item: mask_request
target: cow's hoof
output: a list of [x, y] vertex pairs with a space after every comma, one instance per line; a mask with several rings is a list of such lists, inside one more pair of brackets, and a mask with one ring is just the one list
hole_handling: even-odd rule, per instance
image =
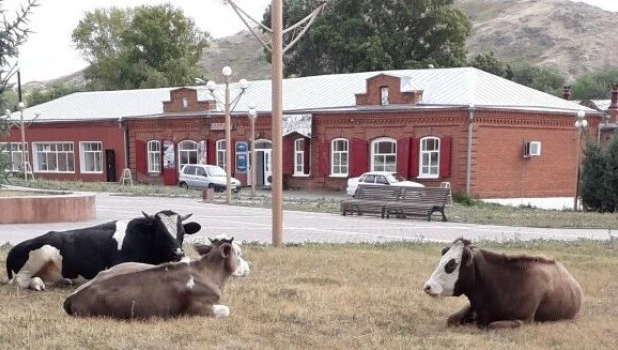
[[34, 290], [40, 291], [44, 291], [46, 286], [42, 279], [38, 277], [35, 277], [31, 279], [30, 284], [30, 288]]
[[224, 305], [213, 305], [212, 308], [212, 312], [215, 318], [225, 318], [229, 317], [230, 313], [230, 311], [228, 307]]
[[64, 278], [60, 280], [57, 283], [58, 286], [72, 286], [74, 284], [72, 280], [68, 278]]

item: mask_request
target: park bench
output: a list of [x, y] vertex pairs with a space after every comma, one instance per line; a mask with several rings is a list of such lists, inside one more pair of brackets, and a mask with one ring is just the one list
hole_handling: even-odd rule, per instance
[[341, 211], [342, 215], [353, 214], [361, 215], [368, 214], [380, 215], [383, 219], [385, 214], [384, 210], [387, 203], [397, 201], [400, 195], [402, 188], [398, 186], [378, 185], [359, 185], [351, 199], [345, 199], [341, 201]]
[[391, 201], [385, 204], [383, 212], [387, 219], [392, 215], [403, 218], [407, 216], [419, 216], [426, 217], [430, 222], [434, 212], [439, 212], [442, 216], [442, 221], [448, 221], [445, 212], [445, 207], [448, 198], [449, 192], [448, 188], [442, 187], [403, 187], [397, 201]]

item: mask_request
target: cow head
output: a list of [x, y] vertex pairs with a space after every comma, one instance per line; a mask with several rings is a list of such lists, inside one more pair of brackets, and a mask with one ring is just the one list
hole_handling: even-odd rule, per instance
[[225, 259], [225, 269], [228, 274], [234, 276], [239, 267], [235, 248], [234, 246], [233, 237], [230, 238], [210, 240], [212, 244], [208, 245], [200, 243], [194, 243], [194, 248], [200, 256], [204, 256], [212, 254], [217, 254], [216, 259]]
[[229, 241], [231, 243], [234, 250], [237, 264], [237, 269], [233, 272], [232, 276], [237, 277], [244, 277], [248, 276], [250, 272], [249, 263], [243, 258], [243, 254], [241, 246], [239, 242], [233, 241], [233, 237], [230, 238], [225, 235], [220, 235], [212, 239], [209, 238], [211, 244], [215, 244], [220, 241]]
[[189, 218], [192, 214], [182, 216], [170, 210], [165, 210], [152, 215], [141, 212], [150, 221], [153, 228], [153, 243], [159, 251], [165, 252], [167, 261], [179, 261], [184, 255], [182, 248], [185, 234], [194, 234], [200, 230], [201, 226], [195, 222], [191, 222], [183, 224], [183, 221]]
[[452, 245], [443, 249], [441, 259], [437, 267], [427, 282], [423, 286], [424, 291], [432, 297], [449, 296], [454, 296], [462, 294], [456, 293], [455, 288], [460, 277], [460, 273], [462, 264], [468, 266], [472, 264], [472, 255], [471, 250], [473, 246], [468, 240], [462, 239], [456, 239]]

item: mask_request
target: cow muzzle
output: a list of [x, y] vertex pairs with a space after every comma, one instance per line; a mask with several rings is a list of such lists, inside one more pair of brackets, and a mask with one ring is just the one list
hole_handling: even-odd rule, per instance
[[182, 259], [185, 255], [183, 250], [180, 248], [178, 248], [174, 253], [174, 257], [176, 261], [178, 261]]
[[443, 292], [443, 288], [438, 284], [433, 283], [429, 281], [425, 283], [423, 287], [423, 291], [429, 295], [435, 298], [441, 296]]

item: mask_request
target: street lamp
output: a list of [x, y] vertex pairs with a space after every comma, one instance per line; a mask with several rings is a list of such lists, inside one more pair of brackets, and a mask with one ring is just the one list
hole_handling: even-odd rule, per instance
[[[231, 157], [231, 113], [248, 86], [248, 81], [244, 79], [239, 80], [241, 91], [232, 102], [230, 96], [230, 87], [232, 71], [231, 67], [226, 66], [221, 70], [225, 80], [225, 99], [224, 103], [225, 119], [225, 138], [226, 146], [225, 157], [226, 179], [226, 203], [230, 204], [232, 200], [231, 183], [232, 160]], [[207, 88], [215, 99], [217, 102], [217, 98], [214, 92], [216, 88], [216, 83], [210, 79], [206, 85]], [[233, 102], [235, 106], [231, 106]]]
[[576, 113], [577, 119], [574, 124], [578, 134], [576, 142], [576, 150], [575, 185], [575, 192], [574, 199], [573, 212], [578, 210], [579, 182], [580, 178], [580, 169], [581, 137], [583, 130], [587, 127], [588, 123], [585, 119], [585, 111], [580, 110]]
[[255, 121], [257, 117], [257, 112], [256, 108], [251, 106], [248, 111], [248, 116], [250, 123], [250, 145], [251, 155], [249, 167], [249, 172], [251, 180], [251, 196], [255, 198], [256, 192], [256, 171], [255, 166], [256, 162], [255, 141]]

